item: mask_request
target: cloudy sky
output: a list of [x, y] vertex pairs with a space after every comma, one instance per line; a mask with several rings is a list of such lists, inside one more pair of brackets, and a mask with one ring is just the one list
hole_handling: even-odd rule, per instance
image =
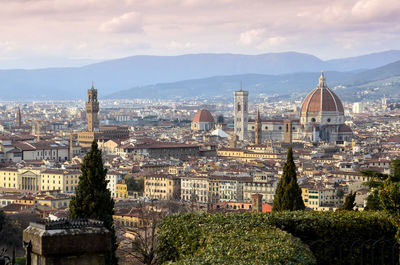
[[160, 55], [173, 55], [191, 53], [233, 53], [256, 54], [272, 52], [293, 51], [309, 53], [324, 59], [339, 58], [392, 49], [400, 49], [400, 0], [0, 0], [0, 68], [20, 67], [25, 68], [34, 68], [48, 66], [77, 65], [100, 60], [141, 54]]

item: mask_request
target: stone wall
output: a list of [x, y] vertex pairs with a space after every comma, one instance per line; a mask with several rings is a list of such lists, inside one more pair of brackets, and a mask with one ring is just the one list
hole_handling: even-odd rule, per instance
[[[29, 227], [24, 230], [23, 235], [23, 241], [27, 248], [31, 248], [27, 252], [26, 257], [31, 256], [31, 265], [73, 265], [77, 264], [88, 265], [100, 265], [105, 264], [105, 258], [111, 249], [111, 243], [110, 232], [104, 227], [102, 222], [98, 221], [85, 219], [75, 220], [64, 219], [62, 220], [53, 222], [31, 223]], [[31, 246], [27, 247], [30, 241]]]

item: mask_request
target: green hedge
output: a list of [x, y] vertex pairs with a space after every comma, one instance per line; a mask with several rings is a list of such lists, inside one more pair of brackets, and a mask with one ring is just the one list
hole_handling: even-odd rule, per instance
[[203, 247], [198, 249], [196, 253], [185, 257], [176, 262], [168, 263], [179, 265], [194, 264], [198, 265], [205, 264], [209, 265], [216, 264], [249, 264], [298, 265], [296, 264], [311, 265], [316, 264], [315, 258], [307, 245], [302, 242], [288, 233], [277, 228], [267, 227], [253, 229], [248, 231], [240, 229], [232, 231], [220, 231], [215, 233], [209, 234], [205, 239]]
[[[182, 260], [198, 256], [205, 250], [209, 248], [209, 238], [220, 233], [245, 233], [261, 228], [270, 229], [271, 225], [290, 233], [309, 245], [319, 264], [340, 264], [339, 256], [346, 260], [352, 259], [354, 263], [361, 259], [362, 254], [364, 260], [370, 259], [364, 255], [370, 252], [373, 243], [377, 240], [385, 241], [393, 240], [396, 233], [396, 228], [388, 219], [386, 215], [380, 212], [351, 212], [347, 211], [331, 212], [298, 211], [298, 212], [249, 213], [217, 214], [182, 214], [165, 218], [159, 225], [158, 236], [159, 244], [158, 253], [161, 262]], [[384, 260], [392, 259], [391, 252], [392, 248], [388, 244], [388, 247], [379, 247], [385, 249]], [[364, 248], [357, 248], [357, 239]], [[375, 255], [380, 260], [383, 256]], [[350, 246], [354, 243], [353, 247], [350, 251]]]

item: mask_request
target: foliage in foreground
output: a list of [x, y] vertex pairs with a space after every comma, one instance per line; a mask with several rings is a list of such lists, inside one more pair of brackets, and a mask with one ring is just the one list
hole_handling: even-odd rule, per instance
[[[347, 211], [331, 212], [297, 211], [291, 212], [285, 211], [283, 212], [261, 213], [208, 214], [184, 214], [167, 217], [159, 224], [158, 237], [159, 246], [158, 253], [161, 262], [174, 261], [182, 262], [187, 259], [196, 258], [206, 249], [210, 248], [209, 242], [210, 238], [220, 234], [220, 231], [227, 234], [233, 230], [232, 237], [221, 241], [229, 249], [230, 244], [235, 244], [239, 246], [245, 242], [235, 242], [234, 238], [242, 236], [241, 241], [246, 241], [246, 234], [255, 229], [268, 229], [272, 226], [279, 228], [299, 238], [304, 242], [310, 244], [310, 249], [320, 264], [340, 264], [331, 261], [326, 253], [331, 253], [336, 244], [358, 240], [363, 241], [371, 240], [362, 246], [368, 247], [375, 240], [394, 240], [396, 232], [396, 228], [390, 221], [386, 214], [379, 212], [359, 212]], [[353, 260], [359, 260], [361, 251], [352, 250]], [[350, 255], [350, 248], [343, 248], [341, 255], [346, 256]], [[304, 258], [308, 257], [306, 252], [299, 252]], [[328, 242], [325, 244], [311, 244], [317, 242]], [[261, 232], [259, 236], [264, 236]]]
[[106, 188], [108, 182], [106, 179], [107, 169], [104, 168], [102, 158], [102, 154], [98, 147], [97, 143], [93, 141], [90, 151], [87, 153], [81, 166], [82, 175], [80, 176], [78, 185], [75, 196], [71, 197], [69, 217], [73, 219], [80, 218], [89, 218], [103, 221], [105, 226], [111, 233], [111, 240], [112, 252], [107, 258], [107, 264], [118, 264], [118, 263], [115, 253], [117, 246], [112, 216], [114, 213], [114, 201], [111, 196], [110, 190]]
[[176, 262], [172, 262], [168, 264], [263, 264], [286, 265], [305, 264], [316, 264], [315, 258], [307, 245], [302, 242], [288, 233], [273, 227], [267, 226], [262, 228], [255, 228], [247, 231], [237, 227], [232, 231], [226, 231], [223, 229], [204, 238], [204, 246], [193, 255], [188, 256]]
[[274, 198], [274, 203], [273, 211], [283, 211], [288, 210], [292, 211], [299, 210], [304, 210], [305, 206], [302, 197], [302, 193], [301, 189], [298, 184], [297, 180], [296, 167], [293, 158], [293, 151], [291, 146], [288, 150], [287, 160], [283, 168], [283, 173], [281, 178], [278, 184]]
[[356, 206], [355, 200], [356, 196], [356, 192], [351, 191], [345, 198], [345, 202], [344, 203], [339, 209], [340, 210], [344, 210], [353, 211], [355, 206]]
[[368, 179], [368, 181], [364, 183], [370, 190], [370, 194], [367, 198], [367, 204], [364, 210], [381, 210], [384, 208], [382, 200], [379, 197], [379, 191], [383, 189], [386, 180], [395, 183], [400, 183], [400, 160], [396, 159], [391, 161], [390, 167], [392, 171], [392, 175], [388, 175], [377, 171], [371, 170], [364, 170], [360, 172], [364, 177], [365, 175]]

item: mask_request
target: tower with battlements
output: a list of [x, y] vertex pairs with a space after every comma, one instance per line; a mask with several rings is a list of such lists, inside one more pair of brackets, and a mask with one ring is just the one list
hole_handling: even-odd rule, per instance
[[98, 113], [99, 111], [99, 104], [97, 96], [97, 89], [94, 88], [93, 83], [91, 89], [88, 90], [88, 100], [86, 103], [87, 118], [88, 124], [88, 131], [91, 132], [98, 131], [99, 127]]

